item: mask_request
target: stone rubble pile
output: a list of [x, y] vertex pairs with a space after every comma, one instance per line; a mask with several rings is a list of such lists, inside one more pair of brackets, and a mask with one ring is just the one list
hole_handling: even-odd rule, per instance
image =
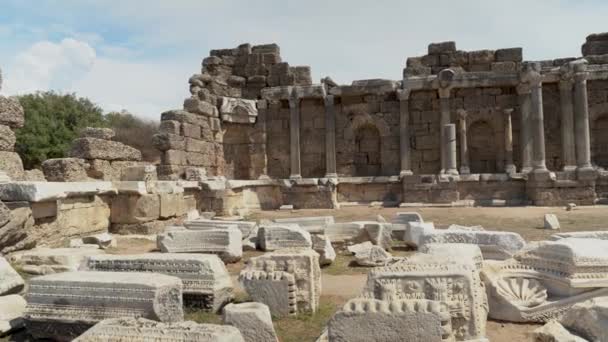
[[103, 180], [121, 180], [122, 176], [122, 170], [129, 167], [146, 165], [142, 160], [142, 155], [140, 151], [134, 148], [119, 142], [111, 140], [114, 136], [113, 130], [106, 128], [97, 128], [87, 127], [81, 131], [80, 138], [74, 140], [70, 153], [70, 158], [66, 158], [53, 161], [57, 164], [52, 169], [50, 164], [47, 166], [49, 174], [54, 169], [59, 178], [63, 170], [63, 181], [78, 181], [83, 175], [82, 169], [84, 168], [87, 176], [94, 179]]
[[[23, 163], [20, 157], [15, 151], [16, 136], [13, 130], [24, 126], [25, 120], [24, 110], [16, 98], [0, 96], [0, 173], [4, 172], [6, 175], [0, 177], [0, 182], [10, 179], [17, 180], [24, 180], [25, 177]], [[0, 91], [2, 88], [2, 76], [0, 71]]]

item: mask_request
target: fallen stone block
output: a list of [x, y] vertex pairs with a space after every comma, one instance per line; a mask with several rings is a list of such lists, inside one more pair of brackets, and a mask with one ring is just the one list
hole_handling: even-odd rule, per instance
[[138, 166], [133, 166], [122, 168], [121, 181], [141, 181], [148, 182], [157, 180], [157, 170], [155, 165], [136, 165]]
[[578, 232], [559, 233], [551, 235], [548, 239], [554, 241], [562, 239], [570, 238], [585, 239], [591, 239], [608, 240], [608, 231], [582, 231]]
[[556, 216], [557, 215], [551, 214], [545, 214], [544, 217], [544, 228], [547, 229], [556, 230], [560, 229], [560, 225], [559, 221]]
[[236, 327], [241, 333], [246, 342], [278, 342], [278, 340], [273, 325], [271, 314], [269, 308], [265, 304], [253, 302], [248, 303], [234, 304], [227, 305], [224, 309], [223, 320], [224, 324], [230, 325]]
[[198, 342], [245, 342], [240, 332], [235, 327], [222, 325], [208, 324], [200, 324], [190, 321], [171, 323], [163, 323], [141, 318], [118, 318], [116, 319], [107, 319], [100, 322], [73, 341], [76, 342], [121, 342], [125, 341], [134, 342], [146, 342], [150, 341], [161, 342], [189, 341]]
[[0, 151], [13, 151], [16, 140], [16, 136], [14, 132], [7, 126], [3, 125], [0, 124]]
[[438, 256], [419, 253], [395, 262], [389, 266], [377, 267], [370, 270], [366, 284], [360, 297], [385, 301], [416, 300], [439, 300], [449, 308], [448, 312], [451, 317], [451, 326], [457, 337], [457, 341], [484, 341], [487, 316], [486, 294], [479, 273], [470, 261], [466, 262]]
[[0, 257], [0, 296], [11, 294], [19, 293], [24, 287], [24, 281], [21, 276], [17, 273], [4, 257]]
[[350, 253], [354, 254], [361, 253], [371, 248], [373, 245], [370, 241], [366, 241], [366, 242], [356, 244], [348, 246], [347, 249]]
[[242, 234], [238, 228], [232, 227], [233, 228], [204, 230], [194, 231], [190, 230], [170, 231], [158, 235], [157, 246], [164, 253], [206, 253], [217, 254], [225, 262], [236, 262], [240, 260], [242, 256]]
[[314, 234], [311, 235], [312, 243], [312, 248], [320, 255], [319, 261], [321, 266], [328, 265], [332, 263], [336, 259], [336, 254], [330, 240], [324, 235], [318, 235]]
[[257, 223], [248, 221], [239, 221], [219, 220], [197, 219], [195, 220], [189, 220], [184, 222], [184, 226], [188, 229], [193, 230], [200, 230], [213, 229], [226, 228], [234, 226], [237, 226], [239, 230], [241, 230], [243, 237], [248, 237], [254, 228], [257, 227]]
[[392, 245], [392, 241], [391, 224], [385, 224], [379, 223], [371, 223], [365, 224], [363, 230], [361, 230], [358, 236], [354, 240], [354, 242], [360, 243], [365, 241], [369, 241], [373, 244], [385, 249], [386, 250], [390, 250]]
[[24, 126], [25, 120], [24, 108], [20, 105], [19, 100], [15, 97], [10, 97], [0, 96], [0, 124], [8, 126], [12, 128], [20, 128]]
[[147, 254], [124, 255], [103, 255], [91, 256], [83, 264], [80, 270], [112, 272], [147, 272], [164, 274], [180, 278], [183, 284], [184, 305], [200, 308], [212, 312], [217, 312], [227, 303], [232, 300], [234, 288], [230, 277], [223, 262], [215, 255], [195, 254], [157, 253], [145, 253]]
[[458, 229], [442, 230], [437, 229], [430, 231], [423, 232], [419, 239], [420, 247], [426, 244], [433, 243], [465, 243], [478, 245], [482, 252], [484, 259], [490, 259], [503, 260], [511, 257], [525, 246], [525, 242], [519, 234], [510, 232], [486, 231], [456, 230]]
[[360, 266], [369, 267], [384, 266], [392, 260], [392, 255], [383, 248], [379, 246], [371, 245], [367, 245], [368, 248], [361, 248], [354, 254], [356, 264]]
[[115, 134], [114, 130], [110, 128], [86, 127], [84, 127], [80, 132], [80, 137], [85, 138], [93, 138], [105, 140], [110, 140], [114, 138]]
[[318, 233], [322, 234], [326, 226], [335, 223], [333, 216], [320, 216], [318, 217], [305, 217], [283, 218], [279, 218], [272, 220], [276, 223], [283, 224], [297, 224], [303, 229], [311, 233]]
[[264, 225], [258, 228], [258, 244], [261, 249], [265, 251], [272, 251], [281, 249], [294, 247], [311, 248], [312, 246], [311, 234], [297, 226], [284, 224], [273, 224], [269, 225]]
[[534, 330], [533, 335], [536, 341], [559, 342], [588, 342], [587, 340], [575, 335], [571, 333], [563, 326], [557, 321], [551, 321], [546, 324], [538, 329]]
[[564, 316], [560, 320], [561, 324], [570, 331], [590, 341], [608, 341], [608, 297], [599, 297], [575, 305], [565, 312]]
[[465, 226], [456, 224], [452, 224], [446, 229], [450, 230], [454, 230], [477, 231], [482, 231], [486, 230], [481, 226], [479, 225], [471, 226]]
[[78, 270], [80, 264], [90, 256], [95, 255], [104, 254], [106, 253], [95, 246], [87, 248], [38, 248], [16, 253], [10, 256], [12, 263], [26, 273], [37, 275], [41, 275], [64, 272], [74, 271]]
[[401, 224], [407, 224], [411, 222], [424, 222], [423, 218], [422, 217], [419, 213], [415, 212], [398, 212], [395, 216], [392, 221], [392, 223]]
[[86, 159], [98, 159], [110, 161], [118, 160], [127, 161], [142, 161], [142, 156], [140, 151], [132, 147], [113, 141], [87, 137], [74, 140], [70, 154], [71, 157]]
[[0, 296], [0, 336], [10, 333], [10, 332], [24, 327], [25, 323], [23, 319], [23, 315], [25, 311], [27, 303], [23, 297], [19, 295], [9, 295], [7, 296]]
[[167, 226], [173, 224], [173, 220], [154, 220], [154, 221], [129, 224], [117, 223], [113, 223], [110, 228], [110, 232], [117, 235], [129, 235], [133, 234], [146, 235], [158, 234], [164, 232]]
[[386, 301], [376, 299], [356, 298], [348, 301], [341, 310], [335, 314], [328, 324], [328, 337], [331, 342], [399, 342], [407, 340], [409, 342], [435, 342], [454, 341], [450, 313], [448, 308], [439, 301], [407, 299]]
[[50, 182], [74, 182], [85, 181], [89, 180], [86, 170], [88, 166], [83, 159], [75, 158], [58, 158], [52, 159], [45, 160], [42, 164], [42, 168], [46, 179]]
[[480, 272], [483, 266], [483, 256], [479, 246], [472, 244], [455, 243], [437, 244], [432, 243], [424, 245], [418, 250], [419, 252], [462, 261], [470, 260], [470, 261]]
[[165, 322], [177, 322], [183, 320], [182, 301], [182, 281], [178, 278], [160, 274], [146, 273], [98, 272], [68, 272], [32, 278], [26, 298], [28, 304], [25, 315], [28, 332], [36, 338], [48, 338], [64, 341], [72, 340], [103, 319], [126, 317], [138, 318], [140, 317]]
[[433, 222], [411, 222], [407, 224], [405, 231], [403, 235], [403, 240], [408, 246], [416, 248], [422, 244], [421, 240], [423, 236], [433, 234], [435, 228]]
[[23, 163], [20, 157], [16, 152], [0, 151], [0, 170], [2, 170], [13, 180], [22, 180], [24, 177], [24, 170]]
[[368, 224], [373, 224], [378, 222], [370, 221], [357, 221], [353, 222], [343, 223], [338, 223], [330, 224], [326, 226], [324, 234], [329, 237], [332, 242], [342, 242], [353, 239], [359, 235], [367, 223]]
[[100, 233], [102, 234], [93, 235], [81, 238], [73, 239], [70, 240], [70, 248], [83, 247], [89, 247], [85, 245], [94, 245], [102, 249], [113, 248], [117, 246], [117, 242], [115, 238], [111, 234], [107, 233]]
[[574, 305], [597, 297], [608, 296], [606, 270], [608, 270], [608, 241], [603, 240], [567, 238], [556, 241], [544, 241], [531, 243], [511, 259], [503, 261], [484, 261], [483, 277], [488, 295], [489, 317], [496, 319], [513, 322], [547, 322], [553, 319], [558, 319]]
[[114, 198], [111, 209], [111, 219], [112, 223], [123, 224], [131, 224], [151, 221], [160, 219], [160, 207], [161, 207], [159, 194], [134, 195], [126, 194], [121, 194]]
[[240, 274], [239, 279], [243, 287], [253, 300], [268, 305], [273, 315], [282, 316], [294, 314], [300, 311], [317, 312], [321, 290], [321, 272], [317, 253], [311, 249], [295, 248], [287, 248], [250, 259]]

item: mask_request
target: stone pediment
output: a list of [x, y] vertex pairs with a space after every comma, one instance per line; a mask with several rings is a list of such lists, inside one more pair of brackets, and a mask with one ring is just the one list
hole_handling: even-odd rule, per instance
[[255, 100], [251, 100], [239, 98], [222, 97], [222, 103], [220, 109], [221, 121], [235, 123], [255, 123], [258, 115], [258, 112]]

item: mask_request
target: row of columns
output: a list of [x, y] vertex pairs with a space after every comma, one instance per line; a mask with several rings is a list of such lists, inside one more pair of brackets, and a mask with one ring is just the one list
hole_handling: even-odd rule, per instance
[[[583, 171], [592, 170], [590, 151], [589, 116], [587, 96], [587, 82], [588, 74], [585, 61], [575, 61], [563, 68], [560, 84], [562, 154], [565, 171], [579, 170]], [[542, 77], [540, 73], [540, 63], [526, 63], [520, 77], [520, 83], [517, 87], [521, 121], [520, 130], [520, 138], [522, 166], [521, 172], [548, 173], [546, 165], [543, 103], [542, 98]], [[450, 122], [451, 111], [449, 82], [453, 74], [439, 74], [440, 86], [438, 93], [440, 101], [441, 174], [470, 174], [467, 134], [466, 112], [462, 110], [458, 111], [458, 124], [461, 166], [458, 170], [456, 166], [456, 126]], [[410, 89], [399, 89], [397, 93], [400, 106], [400, 176], [411, 175], [409, 113]], [[301, 179], [300, 140], [300, 98], [294, 97], [289, 99], [290, 117], [290, 179]], [[325, 112], [326, 178], [337, 178], [335, 141], [335, 104], [333, 95], [327, 95], [324, 99]], [[513, 160], [513, 135], [512, 118], [513, 108], [503, 109], [505, 145], [505, 172], [510, 173], [516, 172]]]

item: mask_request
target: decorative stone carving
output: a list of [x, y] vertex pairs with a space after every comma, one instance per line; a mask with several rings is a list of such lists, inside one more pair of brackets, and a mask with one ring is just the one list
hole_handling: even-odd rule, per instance
[[240, 230], [234, 226], [230, 228], [202, 230], [197, 231], [185, 230], [169, 231], [158, 235], [157, 240], [158, 248], [164, 253], [207, 253], [218, 254], [221, 259], [225, 262], [236, 262], [242, 258], [242, 235]]
[[557, 241], [547, 241], [532, 243], [523, 250], [515, 255], [513, 259], [502, 261], [485, 261], [483, 270], [484, 278], [488, 292], [490, 311], [489, 316], [496, 319], [517, 322], [546, 322], [552, 319], [558, 319], [575, 304], [593, 298], [608, 295], [608, 281], [606, 275], [608, 271], [608, 241], [601, 240], [565, 238]]
[[198, 324], [191, 321], [171, 323], [163, 323], [143, 318], [117, 318], [103, 320], [73, 341], [76, 342], [118, 342], [122, 341], [137, 342], [145, 342], [149, 341], [164, 342], [184, 341], [205, 342], [213, 341], [216, 342], [245, 342], [240, 332], [234, 327], [222, 325], [206, 324]]
[[295, 247], [308, 248], [312, 248], [312, 242], [310, 233], [300, 228], [299, 226], [291, 224], [272, 224], [270, 225], [264, 225], [259, 227], [258, 234], [258, 244], [261, 249], [265, 251], [272, 251], [287, 248]]
[[423, 245], [418, 251], [424, 253], [452, 259], [464, 261], [465, 260], [472, 260], [475, 266], [479, 270], [481, 270], [483, 265], [483, 257], [479, 246], [472, 244], [452, 243], [440, 244], [431, 243]]
[[252, 100], [237, 98], [221, 97], [220, 116], [221, 114], [222, 121], [226, 122], [241, 123], [248, 123], [250, 124], [255, 123], [258, 115], [258, 110], [256, 106], [256, 100]]
[[364, 248], [358, 248], [354, 254], [355, 262], [360, 266], [370, 267], [383, 266], [387, 265], [393, 259], [391, 254], [385, 251], [385, 249], [379, 246], [376, 246], [368, 243]]
[[179, 278], [159, 274], [143, 273], [96, 272], [69, 272], [36, 277], [31, 280], [26, 298], [28, 304], [25, 315], [28, 332], [36, 338], [50, 338], [61, 341], [70, 341], [103, 319], [125, 317], [141, 317], [166, 322], [177, 322], [183, 320], [182, 301], [182, 284]]
[[330, 342], [402, 342], [405, 337], [408, 342], [437, 342], [454, 341], [451, 318], [449, 308], [439, 301], [429, 300], [385, 300], [362, 298], [356, 298], [348, 301], [341, 310], [337, 312], [328, 324], [328, 337]]
[[279, 342], [274, 329], [269, 307], [261, 303], [251, 302], [250, 303], [232, 304], [227, 305], [224, 309], [223, 319], [224, 323], [236, 327], [241, 333], [245, 342]]
[[451, 317], [452, 330], [456, 341], [485, 340], [485, 328], [488, 309], [486, 295], [479, 273], [475, 268], [473, 260], [461, 260], [424, 254], [417, 254], [389, 266], [373, 268], [368, 275], [367, 284], [362, 293], [362, 297], [386, 301], [434, 300], [441, 301], [443, 306], [447, 307]]
[[148, 254], [124, 255], [101, 255], [89, 257], [82, 265], [82, 270], [113, 272], [148, 272], [164, 274], [180, 278], [183, 284], [184, 305], [200, 308], [206, 311], [217, 312], [228, 302], [233, 299], [233, 284], [223, 262], [215, 255], [196, 254], [156, 253], [146, 253]]
[[241, 271], [239, 279], [243, 287], [253, 300], [268, 305], [273, 315], [282, 316], [290, 314], [295, 314], [299, 311], [308, 311], [315, 312], [318, 308], [321, 291], [321, 273], [319, 265], [319, 255], [311, 249], [289, 248], [249, 259], [245, 268]]
[[20, 275], [17, 273], [7, 261], [6, 259], [0, 256], [0, 296], [8, 295], [9, 294], [18, 293], [22, 290], [24, 286], [24, 282]]

